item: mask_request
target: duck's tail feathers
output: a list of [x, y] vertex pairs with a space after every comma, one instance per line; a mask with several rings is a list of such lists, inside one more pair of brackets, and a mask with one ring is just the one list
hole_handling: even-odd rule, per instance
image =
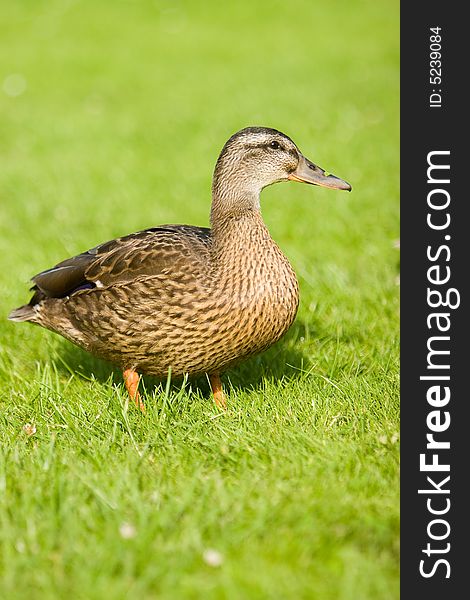
[[31, 321], [35, 321], [37, 317], [37, 312], [32, 305], [28, 304], [15, 309], [8, 314], [8, 319], [12, 321], [18, 322]]

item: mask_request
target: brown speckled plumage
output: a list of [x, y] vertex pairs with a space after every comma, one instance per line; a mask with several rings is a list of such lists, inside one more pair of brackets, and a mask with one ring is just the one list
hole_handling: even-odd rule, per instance
[[261, 217], [259, 195], [263, 187], [275, 182], [290, 179], [341, 189], [351, 189], [347, 183], [325, 173], [302, 156], [293, 142], [279, 131], [265, 128], [248, 128], [232, 136], [223, 148], [214, 173], [211, 216], [211, 229], [181, 225], [169, 225], [150, 229], [113, 240], [63, 262], [33, 278], [35, 293], [29, 304], [12, 311], [10, 319], [35, 323], [56, 332], [95, 355], [120, 365], [124, 369], [164, 377], [171, 368], [173, 375], [207, 373], [216, 375], [232, 364], [268, 348], [286, 332], [295, 318], [299, 300], [297, 279], [288, 261], [271, 237]]

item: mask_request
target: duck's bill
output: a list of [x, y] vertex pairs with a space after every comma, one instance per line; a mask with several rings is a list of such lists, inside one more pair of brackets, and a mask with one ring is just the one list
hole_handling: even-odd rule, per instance
[[349, 183], [331, 174], [327, 174], [325, 171], [302, 156], [301, 157], [298, 166], [293, 172], [289, 174], [288, 179], [293, 181], [297, 181], [333, 189], [351, 191], [352, 187]]

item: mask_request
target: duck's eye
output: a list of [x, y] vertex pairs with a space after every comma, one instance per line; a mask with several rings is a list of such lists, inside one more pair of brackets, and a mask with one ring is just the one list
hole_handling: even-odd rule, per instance
[[281, 148], [280, 144], [276, 141], [274, 140], [269, 143], [268, 147], [272, 149], [277, 150]]

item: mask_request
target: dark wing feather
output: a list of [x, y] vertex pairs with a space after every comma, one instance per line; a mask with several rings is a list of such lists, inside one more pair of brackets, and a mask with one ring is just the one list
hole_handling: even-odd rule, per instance
[[100, 286], [110, 286], [114, 284], [129, 282], [141, 276], [150, 276], [180, 268], [185, 264], [206, 263], [209, 255], [210, 229], [183, 225], [170, 225], [145, 230], [101, 244], [81, 254], [63, 261], [52, 268], [42, 272], [32, 278], [36, 297], [52, 297], [59, 298], [68, 296], [80, 290], [95, 287], [98, 281]]

